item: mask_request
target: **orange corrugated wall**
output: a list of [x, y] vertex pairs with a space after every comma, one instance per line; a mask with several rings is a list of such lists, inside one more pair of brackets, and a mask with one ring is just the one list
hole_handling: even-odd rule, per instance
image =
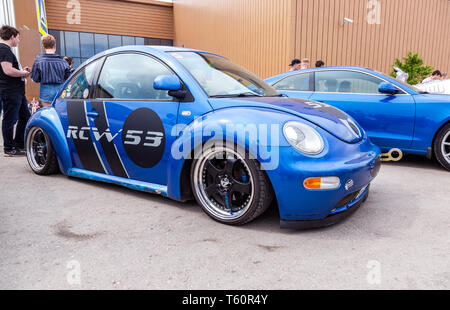
[[81, 20], [80, 24], [69, 24], [67, 21], [67, 16], [72, 7], [68, 8], [69, 0], [46, 0], [46, 9], [49, 29], [100, 33], [122, 35], [137, 36], [172, 40], [174, 38], [173, 19], [173, 8], [171, 4], [164, 3], [156, 4], [148, 4], [129, 1], [99, 0], [76, 0], [80, 3], [81, 9]]
[[[446, 72], [450, 71], [450, 0], [378, 0], [381, 6], [381, 23], [371, 25], [366, 20], [368, 14], [371, 9], [367, 8], [369, 0], [185, 0], [178, 0], [174, 2], [175, 45], [202, 49], [221, 54], [246, 67], [263, 77], [267, 77], [288, 70], [287, 66], [292, 58], [309, 58], [314, 64], [316, 60], [324, 60], [327, 65], [352, 65], [369, 67], [389, 74], [395, 58], [402, 58], [410, 50], [420, 53], [425, 63]], [[352, 19], [355, 23], [342, 25], [344, 17]]]
[[219, 53], [263, 76], [267, 76], [280, 70], [288, 65], [288, 59], [294, 55], [294, 47], [292, 43], [294, 39], [293, 24], [289, 14], [295, 14], [295, 1], [289, 0], [228, 0], [224, 1], [214, 0], [182, 0], [174, 2], [175, 33], [175, 45], [201, 49]]

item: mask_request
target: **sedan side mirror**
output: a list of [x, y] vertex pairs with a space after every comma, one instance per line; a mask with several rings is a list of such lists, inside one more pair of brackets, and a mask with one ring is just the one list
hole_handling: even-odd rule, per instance
[[394, 95], [396, 94], [398, 90], [397, 89], [393, 84], [385, 82], [384, 82], [380, 84], [378, 91], [381, 93], [392, 95]]

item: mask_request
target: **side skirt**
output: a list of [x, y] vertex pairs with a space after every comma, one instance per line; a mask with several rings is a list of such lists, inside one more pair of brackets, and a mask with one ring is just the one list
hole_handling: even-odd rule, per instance
[[76, 168], [73, 168], [68, 171], [68, 176], [86, 179], [120, 185], [134, 190], [146, 192], [161, 195], [165, 197], [169, 197], [168, 196], [167, 186], [160, 185], [156, 184], [142, 182], [114, 176], [98, 173]]

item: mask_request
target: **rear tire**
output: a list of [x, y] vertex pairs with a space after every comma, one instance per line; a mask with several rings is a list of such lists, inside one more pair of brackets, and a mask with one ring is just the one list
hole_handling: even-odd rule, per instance
[[450, 171], [450, 124], [447, 124], [440, 130], [436, 137], [433, 147], [434, 153], [437, 160], [444, 168]]
[[203, 150], [202, 154], [195, 156], [191, 169], [191, 186], [196, 200], [206, 214], [218, 222], [229, 225], [243, 225], [252, 221], [265, 212], [271, 204], [273, 197], [273, 192], [270, 182], [265, 174], [260, 168], [259, 163], [254, 159], [248, 159], [245, 150], [237, 146], [231, 147], [220, 142], [209, 149]]
[[59, 173], [59, 167], [57, 158], [55, 153], [50, 139], [46, 132], [42, 129], [38, 127], [32, 127], [28, 132], [26, 142], [27, 159], [32, 171], [39, 175], [49, 175]]

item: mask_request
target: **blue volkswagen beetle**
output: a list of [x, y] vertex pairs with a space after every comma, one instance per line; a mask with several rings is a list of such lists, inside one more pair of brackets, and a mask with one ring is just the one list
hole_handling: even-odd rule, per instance
[[308, 228], [332, 224], [356, 210], [368, 196], [370, 183], [378, 175], [380, 150], [370, 142], [365, 133], [353, 119], [341, 111], [328, 105], [302, 100], [285, 98], [270, 87], [260, 78], [220, 56], [200, 51], [169, 47], [131, 46], [113, 49], [95, 56], [83, 64], [67, 81], [50, 107], [40, 110], [31, 117], [26, 129], [27, 158], [32, 171], [44, 176], [60, 171], [69, 176], [114, 183], [133, 189], [162, 195], [178, 201], [186, 201], [195, 198], [206, 213], [215, 220], [228, 225], [240, 225], [250, 222], [263, 213], [274, 200], [278, 205], [282, 227]]
[[364, 128], [371, 140], [385, 152], [395, 148], [399, 149], [405, 153], [425, 155], [430, 159], [433, 155], [443, 167], [450, 170], [450, 95], [429, 94], [381, 73], [358, 67], [327, 67], [291, 72], [272, 77], [265, 80], [278, 91], [291, 97], [323, 102], [339, 108], [349, 114]]

